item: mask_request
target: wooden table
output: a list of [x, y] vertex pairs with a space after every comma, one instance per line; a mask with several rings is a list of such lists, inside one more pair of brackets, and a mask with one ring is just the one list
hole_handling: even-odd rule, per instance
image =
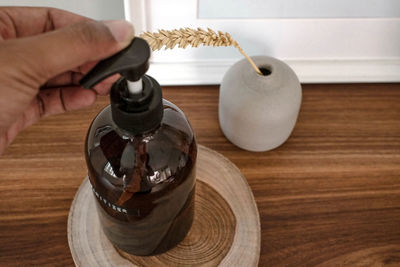
[[[236, 164], [247, 179], [254, 193], [261, 217], [262, 239], [260, 266], [301, 266], [346, 264], [353, 267], [356, 262], [364, 264], [381, 263], [400, 265], [400, 84], [370, 85], [303, 85], [303, 103], [297, 125], [290, 139], [282, 146], [272, 151], [263, 153], [253, 153], [240, 150], [227, 141], [220, 130], [217, 117], [218, 87], [170, 87], [164, 89], [164, 96], [179, 106], [187, 115], [195, 130], [198, 142], [220, 152]], [[101, 97], [95, 106], [88, 109], [48, 118], [23, 132], [0, 159], [0, 266], [25, 266], [30, 265], [73, 266], [67, 240], [67, 218], [70, 205], [76, 191], [86, 174], [83, 150], [85, 135], [91, 121], [99, 110], [108, 103], [108, 98]]]

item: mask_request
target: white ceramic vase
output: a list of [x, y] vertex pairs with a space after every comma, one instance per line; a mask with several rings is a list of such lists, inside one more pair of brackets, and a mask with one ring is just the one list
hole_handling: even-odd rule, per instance
[[249, 62], [245, 59], [240, 60], [230, 67], [224, 77], [220, 87], [219, 106], [219, 120], [221, 128], [226, 137], [234, 144], [243, 149], [253, 151], [265, 151], [273, 149], [284, 143], [290, 135], [295, 125], [301, 105], [302, 95], [301, 86], [297, 77], [293, 70], [286, 64], [278, 59], [266, 56], [254, 56], [252, 58], [257, 66], [264, 71], [268, 75], [259, 75], [251, 66]]

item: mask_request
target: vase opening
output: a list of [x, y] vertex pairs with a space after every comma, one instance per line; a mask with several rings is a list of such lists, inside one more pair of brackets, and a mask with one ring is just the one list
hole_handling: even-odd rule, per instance
[[269, 66], [260, 66], [259, 69], [261, 72], [263, 76], [268, 76], [272, 74], [272, 68]]

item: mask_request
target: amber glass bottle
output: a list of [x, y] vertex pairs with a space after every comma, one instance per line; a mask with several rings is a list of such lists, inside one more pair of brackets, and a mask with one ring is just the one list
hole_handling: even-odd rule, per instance
[[111, 117], [110, 106], [106, 107], [94, 120], [87, 135], [86, 146], [86, 157], [90, 179], [98, 208], [99, 217], [105, 233], [113, 244], [126, 252], [137, 255], [145, 255], [161, 253], [176, 245], [184, 238], [190, 227], [193, 220], [195, 179], [196, 145], [192, 130], [183, 113], [175, 106], [169, 102], [164, 100], [164, 115], [159, 127], [150, 132], [137, 135], [132, 135], [116, 126]]
[[[92, 186], [100, 221], [105, 234], [116, 247], [134, 255], [152, 255], [162, 253], [175, 246], [185, 237], [191, 226], [194, 214], [195, 170], [197, 150], [194, 134], [190, 124], [181, 110], [173, 104], [162, 99], [161, 88], [154, 79], [143, 74], [147, 69], [147, 57], [143, 57], [142, 63], [136, 56], [136, 65], [132, 66], [130, 61], [126, 63], [126, 54], [135, 53], [147, 45], [143, 40], [136, 38], [131, 46], [113, 58], [100, 63], [80, 82], [87, 87], [91, 87], [100, 80], [98, 76], [105, 77], [113, 73], [110, 68], [122, 65], [124, 71], [129, 68], [130, 72], [122, 72], [120, 67], [116, 69], [124, 76], [112, 86], [111, 93], [111, 104], [102, 110], [93, 121], [87, 134], [85, 152], [90, 182]], [[135, 93], [131, 93], [132, 79], [135, 84]], [[136, 90], [139, 82], [140, 90]], [[110, 60], [113, 64], [109, 69]]]

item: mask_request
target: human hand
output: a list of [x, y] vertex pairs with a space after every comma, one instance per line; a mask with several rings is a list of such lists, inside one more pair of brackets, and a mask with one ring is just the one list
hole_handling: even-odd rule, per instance
[[85, 89], [79, 86], [79, 81], [95, 64], [99, 60], [114, 54], [128, 45], [134, 37], [133, 26], [125, 21], [119, 21], [97, 22], [81, 16], [57, 9], [45, 8], [27, 8], [5, 7], [0, 9], [0, 154], [4, 151], [5, 147], [10, 144], [19, 132], [43, 117], [85, 107], [94, 103], [97, 94], [107, 94], [111, 84], [119, 77], [113, 76], [103, 81], [92, 90]]

